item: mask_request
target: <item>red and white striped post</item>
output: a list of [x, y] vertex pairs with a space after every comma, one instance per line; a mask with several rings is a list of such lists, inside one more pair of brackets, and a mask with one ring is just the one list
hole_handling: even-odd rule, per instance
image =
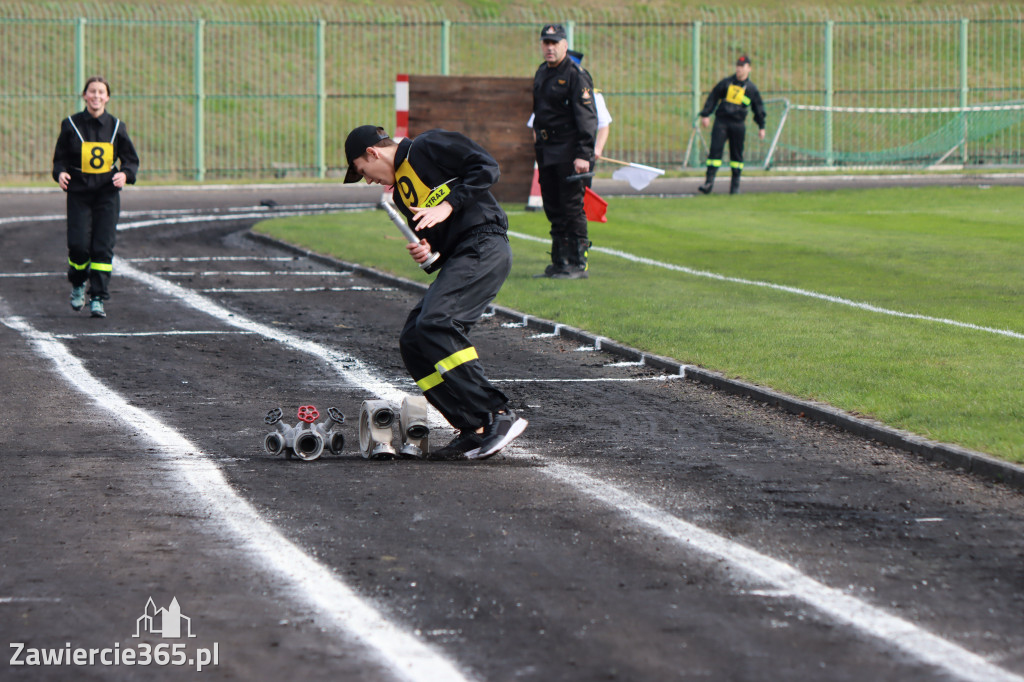
[[396, 126], [393, 137], [396, 141], [408, 137], [409, 131], [409, 76], [406, 74], [400, 74], [396, 75], [395, 92]]

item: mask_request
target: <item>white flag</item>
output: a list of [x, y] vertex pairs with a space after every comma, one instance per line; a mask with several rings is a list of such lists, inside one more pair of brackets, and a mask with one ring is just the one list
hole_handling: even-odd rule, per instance
[[614, 171], [612, 178], [618, 180], [627, 180], [634, 190], [641, 190], [648, 186], [654, 179], [666, 172], [657, 168], [635, 163], [631, 163]]

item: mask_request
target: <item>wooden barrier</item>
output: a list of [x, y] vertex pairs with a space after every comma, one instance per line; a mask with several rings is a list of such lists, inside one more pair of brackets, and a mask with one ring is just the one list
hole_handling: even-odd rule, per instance
[[532, 132], [527, 123], [532, 112], [532, 78], [457, 77], [409, 75], [408, 134], [413, 137], [429, 129], [440, 128], [463, 133], [478, 143], [498, 161], [501, 173], [500, 181], [491, 189], [498, 201], [510, 203], [528, 201], [535, 159]]

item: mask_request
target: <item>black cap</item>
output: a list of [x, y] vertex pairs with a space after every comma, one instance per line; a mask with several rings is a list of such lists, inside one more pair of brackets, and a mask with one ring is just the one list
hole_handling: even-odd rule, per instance
[[736, 66], [748, 65], [752, 64], [750, 58], [746, 55], [742, 55], [737, 59]]
[[540, 38], [543, 41], [559, 41], [567, 39], [567, 35], [563, 26], [558, 24], [550, 24], [543, 27], [541, 31]]
[[357, 182], [361, 179], [361, 175], [353, 166], [353, 161], [366, 153], [366, 149], [373, 146], [381, 140], [390, 138], [382, 127], [371, 125], [364, 125], [351, 130], [345, 142], [345, 151], [348, 169], [343, 183], [350, 183]]

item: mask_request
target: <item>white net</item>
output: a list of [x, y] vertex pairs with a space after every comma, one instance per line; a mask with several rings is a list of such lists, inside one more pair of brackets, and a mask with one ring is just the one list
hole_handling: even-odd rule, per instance
[[824, 166], [873, 167], [885, 166], [926, 167], [946, 164], [961, 166], [987, 164], [1024, 165], [1024, 101], [962, 107], [902, 108], [858, 107], [832, 107], [809, 105], [789, 105], [784, 123], [766, 163], [773, 167], [820, 167]]

